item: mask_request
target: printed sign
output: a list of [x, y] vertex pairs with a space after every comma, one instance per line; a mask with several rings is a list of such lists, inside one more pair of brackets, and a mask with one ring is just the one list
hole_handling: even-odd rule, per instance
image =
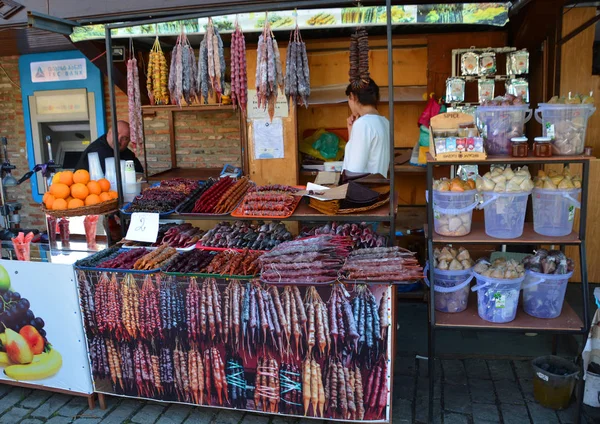
[[[257, 94], [256, 90], [250, 89], [248, 91], [248, 120], [255, 119], [269, 119], [268, 111], [267, 108], [259, 108]], [[279, 94], [276, 101], [274, 117], [284, 117], [284, 118], [289, 116], [289, 110], [287, 101], [285, 95]]]
[[88, 394], [93, 391], [75, 279], [72, 264], [61, 264], [34, 262], [0, 260], [0, 336], [0, 368], [0, 381], [19, 381], [30, 384]]
[[38, 83], [64, 81], [83, 80], [87, 79], [86, 59], [81, 58], [76, 59], [72, 59], [37, 62], [31, 62], [30, 65], [31, 79], [33, 83]]
[[60, 95], [38, 96], [35, 97], [36, 105], [36, 110], [38, 115], [72, 113], [88, 113], [87, 96], [85, 93], [78, 93], [76, 94], [64, 94]]

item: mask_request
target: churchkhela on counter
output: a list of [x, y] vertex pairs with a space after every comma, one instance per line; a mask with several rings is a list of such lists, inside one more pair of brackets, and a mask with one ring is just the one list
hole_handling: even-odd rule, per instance
[[152, 212], [165, 213], [173, 210], [188, 197], [192, 195], [194, 191], [199, 189], [198, 181], [182, 178], [176, 178], [174, 179], [160, 181], [160, 185], [147, 188], [138, 196], [136, 196], [129, 206], [124, 211], [128, 213], [137, 212]]
[[371, 225], [364, 223], [344, 223], [332, 222], [320, 227], [304, 228], [299, 237], [305, 237], [326, 234], [350, 237], [353, 245], [353, 249], [380, 247], [386, 246], [386, 237], [378, 234], [374, 231]]
[[205, 233], [200, 242], [201, 246], [220, 248], [233, 248], [242, 249], [247, 248], [253, 250], [269, 250], [283, 242], [291, 240], [293, 236], [287, 229], [283, 223], [272, 221], [267, 223], [260, 221], [256, 224], [246, 221], [241, 221], [229, 222], [225, 221], [218, 224], [212, 229]]
[[345, 280], [354, 281], [408, 282], [409, 281], [416, 281], [422, 278], [422, 268], [419, 264], [415, 256], [416, 254], [400, 247], [378, 247], [380, 248], [361, 249], [352, 251], [347, 258], [341, 270], [341, 274]]

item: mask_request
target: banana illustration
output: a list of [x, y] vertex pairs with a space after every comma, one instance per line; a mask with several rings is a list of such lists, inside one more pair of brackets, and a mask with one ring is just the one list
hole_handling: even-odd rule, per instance
[[0, 352], [0, 366], [4, 366], [12, 364], [11, 363], [10, 359], [8, 357], [7, 353], [3, 352]]
[[47, 378], [57, 373], [62, 365], [62, 357], [56, 349], [52, 349], [48, 354], [35, 355], [41, 357], [39, 361], [34, 360], [31, 364], [23, 365], [11, 365], [6, 367], [4, 371], [7, 376], [16, 380], [20, 381], [39, 380]]

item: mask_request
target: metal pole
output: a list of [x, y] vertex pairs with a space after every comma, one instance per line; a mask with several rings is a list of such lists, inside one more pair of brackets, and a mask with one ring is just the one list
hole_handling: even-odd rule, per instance
[[433, 288], [434, 281], [433, 276], [434, 261], [433, 250], [433, 227], [434, 223], [433, 214], [432, 196], [433, 176], [433, 163], [427, 162], [427, 196], [430, 197], [425, 200], [428, 202], [427, 209], [427, 242], [428, 250], [427, 254], [429, 265], [428, 277], [430, 282], [429, 293], [428, 347], [428, 361], [429, 393], [428, 416], [428, 422], [431, 423], [434, 421], [434, 401], [435, 379], [435, 310], [435, 292]]
[[[108, 26], [105, 28], [107, 67], [107, 75], [109, 86], [109, 96], [111, 111], [111, 120], [114, 156], [118, 198], [118, 203], [119, 209], [123, 204], [123, 191], [121, 182], [120, 161], [120, 150], [118, 130], [117, 119], [116, 101], [115, 88], [113, 80], [113, 67], [112, 44], [111, 30]], [[124, 232], [124, 217], [119, 213], [122, 234]]]
[[390, 157], [389, 173], [390, 185], [390, 245], [395, 244], [395, 206], [396, 202], [395, 185], [395, 156], [394, 125], [394, 89], [393, 66], [393, 50], [391, 0], [386, 0], [387, 26], [388, 69], [388, 97], [390, 145], [389, 143]]

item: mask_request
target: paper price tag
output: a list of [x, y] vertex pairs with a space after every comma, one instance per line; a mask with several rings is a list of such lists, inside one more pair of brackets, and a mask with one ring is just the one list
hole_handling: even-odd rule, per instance
[[130, 224], [125, 238], [128, 240], [135, 241], [152, 243], [156, 242], [159, 228], [159, 213], [132, 213]]

